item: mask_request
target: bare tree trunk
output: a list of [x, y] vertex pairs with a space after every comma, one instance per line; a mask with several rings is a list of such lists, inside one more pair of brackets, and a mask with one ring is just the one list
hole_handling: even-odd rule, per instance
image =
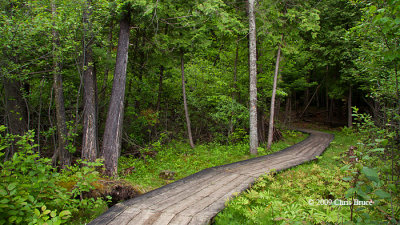
[[[105, 112], [104, 108], [106, 107], [106, 103], [102, 103], [101, 101], [105, 101], [106, 100], [107, 86], [108, 77], [110, 70], [109, 66], [107, 63], [105, 69], [104, 73], [103, 82], [101, 89], [99, 91], [99, 99], [102, 100], [97, 102], [101, 104], [100, 105], [98, 109], [99, 114], [98, 117], [99, 119], [97, 120], [101, 121], [105, 116]], [[112, 19], [111, 19], [110, 23], [109, 38], [108, 36], [109, 42], [109, 44], [107, 52], [107, 60], [111, 58], [111, 54], [113, 46], [113, 33], [114, 23]]]
[[259, 144], [267, 142], [266, 141], [266, 131], [265, 127], [266, 123], [264, 116], [264, 110], [259, 108], [258, 107], [257, 114], [258, 124], [257, 122], [258, 130], [258, 138]]
[[255, 155], [258, 153], [258, 145], [257, 122], [257, 60], [256, 39], [256, 35], [255, 10], [255, 0], [248, 0], [249, 16], [249, 62], [250, 90], [250, 107], [249, 111], [250, 117], [250, 154]]
[[84, 34], [84, 39], [83, 44], [84, 48], [84, 72], [83, 76], [84, 86], [84, 109], [83, 128], [82, 151], [82, 159], [92, 162], [96, 161], [98, 148], [97, 135], [97, 119], [96, 104], [97, 106], [96, 97], [96, 75], [94, 72], [92, 45], [93, 34], [91, 30], [91, 24], [90, 17], [92, 13], [91, 6], [92, 2], [91, 0], [87, 0], [87, 9], [85, 9], [83, 21], [84, 21], [85, 30], [85, 34], [88, 29], [89, 34], [89, 41], [87, 43], [85, 39], [86, 38]]
[[20, 90], [21, 86], [18, 81], [6, 78], [3, 78], [3, 84], [5, 96], [6, 100], [5, 103], [6, 114], [8, 122], [8, 128], [11, 134], [19, 135], [23, 135], [28, 130], [27, 127], [26, 117], [27, 114], [24, 102], [23, 97]]
[[117, 172], [119, 155], [120, 155], [123, 122], [124, 110], [124, 103], [126, 80], [126, 74], [128, 59], [129, 38], [130, 32], [130, 14], [121, 19], [120, 24], [119, 40], [118, 45], [112, 92], [106, 121], [105, 130], [103, 138], [102, 155], [105, 161], [104, 162], [107, 176], [118, 176]]
[[[273, 87], [271, 101], [270, 115], [269, 126], [267, 144], [267, 149], [270, 149], [272, 144], [273, 136], [274, 117], [275, 107], [275, 98], [277, 86], [277, 79], [279, 72], [279, 66], [281, 54], [281, 42], [278, 47], [277, 57], [276, 62], [274, 77], [273, 82]], [[282, 42], [283, 40], [283, 36], [282, 34], [281, 41]]]
[[156, 111], [159, 112], [160, 110], [161, 99], [162, 91], [163, 78], [164, 74], [164, 66], [160, 66], [160, 70], [159, 87], [157, 100]]
[[277, 99], [276, 100], [275, 108], [274, 111], [275, 109], [274, 119], [275, 121], [279, 120], [280, 114], [281, 103], [281, 99], [279, 98]]
[[399, 91], [399, 84], [397, 75], [398, 73], [397, 68], [397, 64], [396, 62], [394, 66], [395, 68], [395, 77], [396, 95], [398, 107], [400, 106], [400, 102]]
[[232, 96], [234, 97], [232, 98], [238, 101], [239, 97], [239, 93], [237, 89], [237, 71], [238, 63], [239, 47], [239, 38], [238, 36], [236, 43], [236, 49], [234, 65], [234, 81], [233, 85], [234, 91]]
[[348, 127], [352, 127], [352, 87], [350, 84], [349, 88], [348, 103], [347, 101], [348, 105]]
[[[58, 155], [60, 160], [60, 164], [62, 168], [63, 168], [71, 164], [71, 153], [67, 150], [68, 142], [68, 133], [66, 123], [66, 116], [64, 102], [62, 77], [59, 64], [60, 60], [58, 51], [59, 45], [58, 33], [55, 28], [55, 21], [57, 13], [55, 4], [53, 0], [52, 0], [51, 5], [52, 11], [53, 25], [54, 27], [52, 31], [53, 45], [53, 71], [54, 83], [53, 83], [55, 94], [56, 114], [58, 138]], [[55, 157], [53, 160], [57, 160]], [[57, 153], [54, 154], [57, 155]]]
[[186, 96], [185, 84], [184, 69], [184, 54], [185, 53], [181, 52], [181, 69], [182, 87], [183, 97], [185, 114], [186, 120], [187, 130], [188, 134], [189, 142], [192, 148], [196, 147], [195, 146], [193, 142], [192, 134], [191, 129], [191, 124], [188, 110]]
[[284, 120], [284, 124], [286, 125], [288, 123], [289, 119], [289, 111], [291, 98], [290, 95], [291, 97], [290, 92], [286, 99], [285, 111]]

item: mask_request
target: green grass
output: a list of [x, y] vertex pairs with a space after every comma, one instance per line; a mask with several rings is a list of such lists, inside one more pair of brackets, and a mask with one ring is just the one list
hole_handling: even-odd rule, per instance
[[[121, 175], [122, 178], [130, 182], [140, 191], [144, 193], [195, 173], [207, 168], [226, 164], [251, 158], [249, 151], [248, 143], [244, 143], [232, 145], [222, 145], [217, 143], [213, 143], [198, 145], [192, 150], [187, 143], [179, 142], [172, 142], [165, 146], [155, 145], [158, 152], [155, 158], [146, 157], [146, 160], [129, 157], [121, 157], [119, 167], [122, 172], [127, 168], [134, 166], [135, 170], [130, 175]], [[282, 133], [284, 134], [284, 140], [274, 143], [270, 150], [266, 150], [262, 147], [259, 148], [259, 155], [264, 155], [281, 150], [305, 139], [308, 136], [299, 132], [287, 131]], [[159, 173], [164, 170], [174, 171], [176, 175], [173, 180], [166, 180], [159, 177]]]
[[275, 175], [271, 174], [259, 178], [252, 188], [226, 203], [227, 207], [215, 218], [215, 225], [226, 224], [318, 224], [334, 223], [350, 220], [350, 210], [349, 206], [335, 206], [325, 205], [336, 199], [345, 200], [345, 192], [351, 185], [341, 178], [346, 177], [346, 172], [341, 170], [344, 153], [349, 149], [350, 145], [356, 145], [358, 137], [356, 135], [342, 132], [334, 132], [335, 138], [331, 145], [317, 161], [310, 162], [282, 172]]

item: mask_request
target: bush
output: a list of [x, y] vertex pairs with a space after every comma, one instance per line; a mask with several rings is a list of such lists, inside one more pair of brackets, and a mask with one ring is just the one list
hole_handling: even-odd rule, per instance
[[[2, 135], [5, 127], [0, 125], [0, 158], [4, 158], [4, 151], [13, 143], [18, 146], [19, 151], [14, 154], [10, 159], [0, 163], [0, 224], [60, 224], [69, 222], [73, 220], [73, 216], [104, 205], [102, 199], [82, 199], [82, 192], [87, 191], [94, 187], [90, 186], [90, 182], [95, 180], [98, 174], [94, 173], [94, 167], [80, 167], [76, 165], [67, 171], [57, 172], [51, 165], [51, 160], [47, 158], [40, 158], [38, 154], [32, 150], [37, 146], [32, 144], [34, 135], [32, 131], [23, 136], [11, 135], [10, 134]], [[75, 184], [73, 190], [68, 190], [64, 187], [59, 185], [62, 180], [66, 180], [68, 176], [75, 177]]]

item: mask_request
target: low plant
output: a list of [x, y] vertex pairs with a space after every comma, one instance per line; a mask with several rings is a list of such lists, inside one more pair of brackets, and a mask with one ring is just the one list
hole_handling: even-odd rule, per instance
[[358, 135], [349, 136], [340, 132], [335, 132], [335, 140], [321, 157], [318, 157], [317, 161], [310, 162], [282, 172], [277, 174], [273, 173], [267, 174], [257, 179], [254, 185], [249, 190], [227, 202], [226, 207], [215, 219], [215, 224], [326, 224], [324, 223], [332, 224], [350, 220], [351, 216], [350, 207], [339, 203], [347, 201], [345, 194], [347, 190], [351, 187], [351, 183], [342, 178], [349, 176], [348, 171], [342, 170], [340, 166], [349, 147], [357, 142]]
[[[0, 125], [0, 158], [4, 157], [4, 151], [13, 143], [18, 147], [18, 151], [14, 153], [10, 159], [0, 161], [0, 224], [50, 224], [75, 223], [78, 217], [87, 212], [91, 215], [97, 209], [101, 207], [105, 204], [103, 200], [99, 199], [86, 199], [82, 198], [82, 193], [94, 188], [89, 184], [98, 177], [91, 165], [83, 166], [75, 165], [66, 170], [59, 172], [51, 165], [51, 159], [40, 157], [34, 150], [36, 146], [34, 143], [34, 132], [31, 131], [22, 136], [7, 134], [3, 134], [5, 127]], [[74, 178], [75, 186], [70, 190], [59, 184], [68, 179], [66, 177]]]

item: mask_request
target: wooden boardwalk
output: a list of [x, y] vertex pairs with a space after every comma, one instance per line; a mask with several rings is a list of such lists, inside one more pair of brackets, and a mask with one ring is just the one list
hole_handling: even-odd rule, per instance
[[165, 225], [174, 224], [178, 225], [189, 224], [208, 224], [216, 214], [222, 210], [226, 201], [236, 193], [246, 190], [257, 178], [273, 169], [280, 171], [303, 163], [309, 161], [322, 154], [334, 137], [334, 135], [311, 130], [300, 130], [311, 135], [305, 140], [281, 151], [272, 154], [251, 159], [239, 162], [206, 169], [190, 176], [152, 191], [130, 200], [117, 204], [99, 217], [92, 221], [89, 225], [96, 225], [101, 224], [114, 225]]

